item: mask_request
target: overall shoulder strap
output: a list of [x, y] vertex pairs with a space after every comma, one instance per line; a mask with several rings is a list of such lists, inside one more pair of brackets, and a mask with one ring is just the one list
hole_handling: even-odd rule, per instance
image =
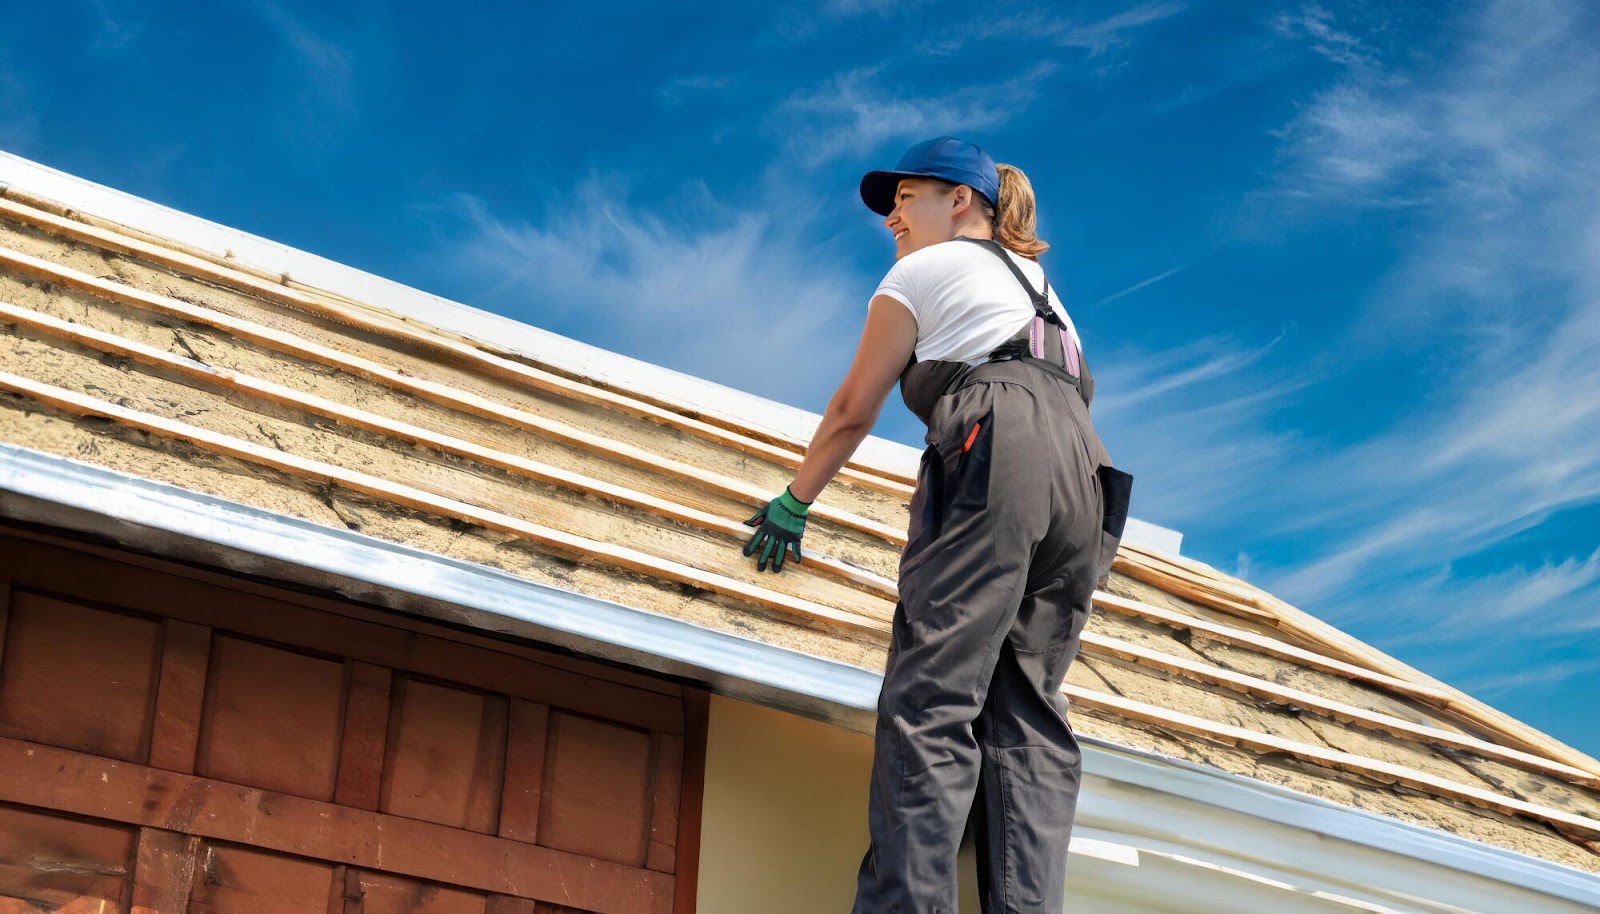
[[1048, 278], [1045, 279], [1043, 291], [1036, 291], [1013, 259], [998, 242], [988, 239], [980, 239], [957, 235], [957, 240], [967, 241], [981, 246], [997, 256], [1009, 269], [1028, 295], [1038, 317], [1060, 326], [1061, 321], [1049, 304], [1048, 295], [1049, 291]]

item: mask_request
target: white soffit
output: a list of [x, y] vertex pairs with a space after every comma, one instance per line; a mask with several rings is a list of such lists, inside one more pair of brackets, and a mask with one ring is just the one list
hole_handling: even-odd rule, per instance
[[[415, 320], [453, 332], [486, 345], [620, 388], [648, 391], [668, 399], [689, 404], [711, 416], [774, 435], [808, 441], [821, 418], [816, 414], [603, 349], [508, 318], [459, 303], [303, 251], [194, 216], [0, 151], [0, 186], [9, 185], [97, 217], [163, 237], [221, 256], [231, 251], [233, 260]], [[871, 436], [859, 448], [854, 459], [871, 466], [908, 475], [916, 474], [921, 454], [911, 446]], [[1174, 531], [1130, 518], [1125, 537], [1132, 545], [1178, 555], [1182, 536]]]
[[[0, 444], [0, 516], [91, 534], [137, 549], [327, 590], [359, 600], [526, 637], [704, 683], [722, 693], [868, 730], [882, 675], [520, 579], [497, 571], [12, 445]], [[1084, 788], [1077, 811], [1084, 839], [1140, 850], [1216, 872], [1246, 874], [1260, 884], [1279, 883], [1306, 892], [1408, 912], [1577, 914], [1600, 910], [1600, 877], [1507, 850], [1353, 809], [1237, 775], [1084, 739]]]

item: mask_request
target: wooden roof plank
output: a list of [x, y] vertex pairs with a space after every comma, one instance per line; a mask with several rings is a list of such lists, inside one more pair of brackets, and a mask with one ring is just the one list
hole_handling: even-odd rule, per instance
[[1285, 641], [1098, 590], [1094, 598], [1096, 605], [1104, 609], [1137, 616], [1171, 626], [1204, 633], [1220, 640], [1256, 650], [1355, 681], [1365, 682], [1417, 698], [1429, 703], [1447, 701], [1451, 695], [1445, 690], [1405, 680], [1336, 658], [1314, 652]]
[[1390, 734], [1463, 749], [1530, 769], [1570, 779], [1585, 787], [1600, 787], [1600, 782], [1581, 769], [1451, 731], [1420, 724], [1330, 699], [1263, 679], [1154, 650], [1122, 640], [1087, 631], [1082, 634], [1082, 645], [1094, 653], [1112, 656], [1210, 685], [1221, 685], [1279, 703], [1311, 709], [1339, 720]]
[[210, 451], [276, 469], [292, 475], [342, 487], [435, 516], [456, 519], [520, 537], [577, 558], [604, 563], [620, 569], [666, 581], [694, 586], [770, 609], [774, 609], [844, 631], [888, 632], [887, 622], [777, 592], [671, 560], [579, 536], [356, 471], [308, 459], [151, 414], [145, 413], [7, 372], [0, 372], [0, 390], [8, 390], [59, 410], [81, 416], [96, 416], [161, 436], [178, 439]]
[[[771, 494], [741, 481], [653, 454], [649, 451], [579, 430], [568, 425], [441, 384], [405, 374], [365, 358], [349, 354], [211, 309], [108, 281], [22, 253], [0, 247], [0, 265], [121, 304], [143, 308], [203, 324], [264, 347], [355, 374], [427, 400], [544, 435], [660, 473], [672, 475], [742, 501], [753, 508], [764, 507]], [[812, 508], [813, 517], [867, 533], [898, 547], [905, 545], [905, 533], [887, 525], [819, 503]]]
[[1071, 702], [1114, 713], [1125, 719], [1136, 720], [1263, 752], [1283, 753], [1325, 767], [1350, 771], [1388, 783], [1397, 783], [1443, 798], [1466, 802], [1514, 815], [1522, 815], [1578, 831], [1589, 836], [1600, 836], [1600, 821], [1497, 794], [1403, 766], [1286, 739], [1087, 689], [1069, 683], [1061, 689]]
[[[1345, 660], [1391, 676], [1440, 689], [1446, 694], [1439, 708], [1529, 753], [1546, 757], [1586, 772], [1591, 777], [1600, 779], [1600, 762], [1529, 726], [1437, 680], [1272, 595], [1240, 581], [1226, 582], [1220, 572], [1187, 558], [1159, 555], [1132, 546], [1118, 553], [1130, 569], [1138, 569], [1142, 579], [1158, 587], [1172, 585], [1192, 591], [1191, 599], [1230, 612], [1247, 599], [1252, 606], [1246, 608], [1249, 613], [1264, 613], [1272, 625], [1309, 643], [1325, 647]], [[1210, 579], [1206, 585], [1185, 588], [1184, 582], [1194, 581], [1203, 575]], [[1225, 592], [1234, 596], [1220, 598], [1215, 595]]]
[[[667, 519], [740, 540], [752, 531], [742, 523], [620, 486], [362, 410], [218, 366], [214, 366], [1, 301], [0, 317], [99, 351], [127, 357], [142, 364], [157, 366], [195, 380], [245, 392], [353, 427], [425, 445], [442, 452], [456, 454], [516, 475], [592, 495]], [[886, 583], [892, 594], [893, 582], [827, 555], [811, 552], [802, 566], [846, 581], [876, 595], [884, 595]]]
[[[124, 253], [229, 288], [365, 330], [451, 354], [472, 361], [488, 371], [565, 397], [641, 417], [790, 468], [798, 468], [802, 454], [631, 397], [554, 374], [381, 312], [384, 319], [374, 319], [372, 307], [344, 306], [206, 260], [0, 198], [0, 214], [47, 232]], [[887, 478], [878, 471], [866, 471], [847, 465], [840, 476], [856, 484], [909, 499], [912, 488], [908, 483]]]

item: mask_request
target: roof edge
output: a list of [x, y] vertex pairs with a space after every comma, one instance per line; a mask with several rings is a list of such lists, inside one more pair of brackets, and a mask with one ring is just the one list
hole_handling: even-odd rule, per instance
[[[179, 242], [241, 264], [289, 276], [293, 281], [391, 312], [469, 338], [489, 348], [513, 353], [614, 387], [649, 390], [668, 399], [690, 404], [705, 414], [777, 437], [809, 441], [822, 417], [817, 414], [563, 336], [532, 325], [435, 295], [336, 261], [232, 228], [50, 167], [0, 149], [0, 190], [10, 185], [102, 219]], [[914, 477], [921, 455], [914, 447], [872, 435], [860, 445], [853, 460], [879, 470]], [[1179, 554], [1182, 537], [1179, 532], [1130, 517], [1124, 539], [1161, 553]]]
[[[0, 444], [0, 516], [99, 536], [130, 547], [262, 577], [295, 580], [351, 598], [410, 612], [461, 620], [464, 613], [479, 628], [539, 640], [670, 675], [688, 677], [727, 695], [813, 716], [858, 730], [869, 730], [881, 674], [516, 578], [502, 572], [12, 445]], [[1600, 877], [1544, 860], [1346, 807], [1245, 777], [1085, 738], [1085, 790], [1078, 812], [1083, 825], [1135, 846], [1176, 847], [1202, 859], [1273, 878], [1378, 894], [1420, 909], [1513, 910], [1581, 911], [1600, 904]]]

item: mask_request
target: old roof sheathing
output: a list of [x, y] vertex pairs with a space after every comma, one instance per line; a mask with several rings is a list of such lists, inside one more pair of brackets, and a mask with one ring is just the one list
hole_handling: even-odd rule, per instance
[[[8, 187], [0, 197], [0, 440], [333, 527], [342, 527], [519, 576], [875, 671], [883, 666], [912, 480], [880, 467], [854, 463], [825, 493], [808, 531], [808, 560], [782, 575], [759, 574], [736, 550], [748, 531], [739, 523], [790, 479], [805, 445], [704, 415], [695, 408], [566, 374], [386, 312], [382, 302], [354, 302], [126, 227], [109, 224]], [[1190, 560], [1123, 548], [1065, 687], [1079, 732], [1118, 744], [1198, 763], [1593, 872], [1600, 872], [1600, 764], [1246, 585]]]

